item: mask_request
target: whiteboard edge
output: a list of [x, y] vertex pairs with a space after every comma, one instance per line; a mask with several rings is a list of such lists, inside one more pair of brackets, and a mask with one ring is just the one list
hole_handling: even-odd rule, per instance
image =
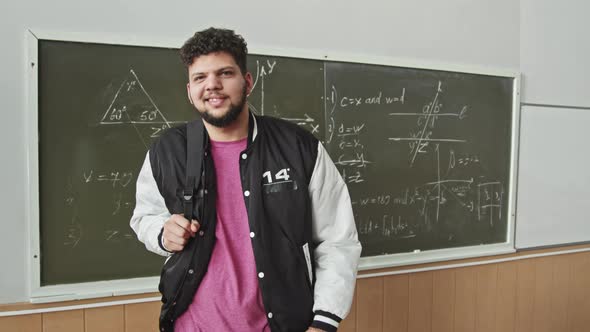
[[29, 273], [28, 272], [29, 280], [28, 284], [29, 288], [29, 298], [40, 288], [40, 275], [41, 271], [40, 266], [41, 258], [40, 254], [39, 203], [39, 183], [38, 128], [38, 37], [30, 30], [26, 30], [25, 34], [26, 54], [26, 87], [25, 104], [26, 110], [25, 114], [26, 140], [26, 196], [25, 207], [26, 231], [28, 235], [28, 250], [26, 251]]
[[105, 297], [131, 295], [158, 292], [159, 277], [154, 276], [152, 277], [146, 277], [125, 279], [67, 284], [46, 286], [40, 287], [30, 299], [30, 303], [46, 303], [67, 301], [80, 300]]
[[462, 247], [442, 249], [383, 255], [367, 257], [362, 257], [358, 267], [358, 271], [362, 271], [411, 265], [418, 264], [423, 264], [453, 260], [473, 258], [513, 253], [517, 250], [508, 242], [496, 244], [486, 244], [475, 246]]
[[511, 155], [509, 201], [508, 216], [509, 214], [509, 224], [507, 230], [507, 238], [515, 249], [516, 247], [516, 226], [518, 187], [519, 154], [520, 141], [521, 99], [521, 75], [516, 75], [514, 79], [513, 100], [512, 132], [511, 143]]

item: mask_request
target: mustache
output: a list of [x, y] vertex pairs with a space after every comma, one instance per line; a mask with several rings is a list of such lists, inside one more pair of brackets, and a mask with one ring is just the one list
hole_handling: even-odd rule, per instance
[[225, 98], [228, 96], [224, 94], [215, 93], [211, 93], [211, 94], [206, 95], [203, 97], [204, 99], [217, 98]]

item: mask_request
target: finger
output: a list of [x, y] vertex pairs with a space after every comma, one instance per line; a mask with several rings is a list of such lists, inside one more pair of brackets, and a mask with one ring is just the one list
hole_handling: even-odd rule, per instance
[[183, 228], [188, 231], [190, 231], [190, 224], [188, 220], [184, 218], [184, 216], [176, 214], [177, 215], [173, 215], [170, 219], [170, 221], [182, 228]]
[[199, 230], [200, 226], [199, 222], [197, 220], [193, 219], [191, 223], [190, 228], [193, 234], [197, 232]]
[[188, 241], [188, 240], [182, 237], [168, 235], [168, 236], [163, 235], [165, 242], [165, 244], [169, 243], [172, 245], [180, 246], [181, 247], [180, 249], [185, 246]]
[[169, 251], [174, 252], [181, 251], [183, 248], [183, 246], [167, 240], [168, 239], [163, 239], [163, 243], [165, 248]]
[[[187, 243], [187, 239], [190, 237], [190, 233], [185, 230], [177, 225], [172, 223], [173, 224], [165, 224], [163, 234], [162, 233], [163, 240], [168, 241], [165, 243], [173, 243], [178, 245], [183, 246]], [[178, 248], [181, 250], [183, 248]]]
[[169, 243], [165, 245], [168, 250], [174, 252], [182, 251], [184, 247], [184, 246], [174, 243]]
[[165, 231], [168, 231], [168, 234], [172, 237], [184, 238], [188, 238], [190, 235], [190, 230], [188, 230], [178, 225], [173, 223], [174, 224], [165, 225]]

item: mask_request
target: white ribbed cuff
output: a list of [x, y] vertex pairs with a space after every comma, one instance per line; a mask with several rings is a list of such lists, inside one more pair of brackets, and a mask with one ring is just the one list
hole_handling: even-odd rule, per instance
[[324, 323], [329, 324], [337, 328], [338, 328], [339, 324], [340, 323], [328, 317], [320, 315], [316, 315], [315, 314], [314, 321], [319, 321]]

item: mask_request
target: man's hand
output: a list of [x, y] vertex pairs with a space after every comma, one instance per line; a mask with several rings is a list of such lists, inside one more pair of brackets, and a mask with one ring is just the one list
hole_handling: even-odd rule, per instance
[[164, 224], [162, 238], [163, 246], [168, 250], [174, 252], [182, 251], [187, 242], [190, 237], [194, 237], [200, 226], [197, 220], [188, 221], [183, 215], [175, 214], [170, 217]]

